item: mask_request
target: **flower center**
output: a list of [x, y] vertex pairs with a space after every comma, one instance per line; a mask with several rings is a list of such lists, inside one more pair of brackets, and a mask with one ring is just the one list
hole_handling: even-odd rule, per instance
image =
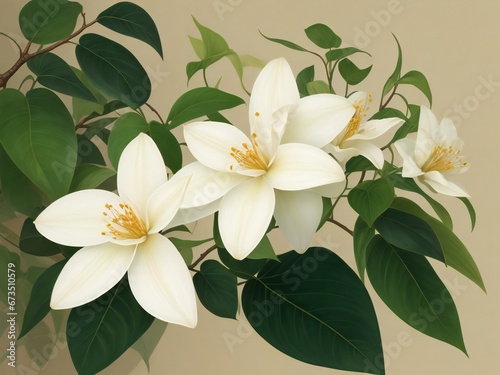
[[422, 165], [421, 170], [424, 172], [432, 171], [447, 172], [466, 167], [469, 164], [462, 161], [463, 156], [460, 155], [460, 150], [456, 151], [454, 149], [452, 146], [444, 147], [444, 144], [439, 146], [435, 146], [432, 152], [426, 162]]
[[105, 218], [107, 230], [109, 232], [103, 232], [100, 234], [105, 235], [110, 234], [115, 239], [138, 239], [146, 235], [147, 235], [147, 229], [145, 224], [142, 219], [140, 219], [130, 206], [126, 204], [120, 204], [118, 208], [117, 208], [110, 204], [106, 204], [105, 207], [108, 211], [102, 212]]
[[[355, 113], [351, 119], [343, 136], [340, 142], [341, 143], [352, 137], [354, 135], [358, 133], [363, 119], [367, 116], [367, 113], [370, 107], [365, 105], [362, 100], [360, 100], [353, 104], [355, 109]], [[368, 102], [371, 103], [372, 101], [372, 96], [370, 93], [368, 96]]]
[[[240, 166], [249, 169], [258, 169], [262, 170], [267, 171], [268, 167], [268, 161], [266, 157], [260, 148], [257, 142], [257, 134], [253, 132], [251, 139], [251, 146], [246, 143], [242, 143], [242, 149], [238, 149], [232, 146], [230, 155], [237, 161]], [[234, 165], [231, 165], [229, 169], [233, 170]]]

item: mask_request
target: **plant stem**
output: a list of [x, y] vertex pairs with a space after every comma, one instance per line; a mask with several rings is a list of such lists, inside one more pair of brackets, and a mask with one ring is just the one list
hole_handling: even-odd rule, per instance
[[381, 110], [385, 108], [389, 103], [392, 99], [396, 93], [397, 85], [395, 85], [392, 92], [388, 98], [386, 102], [380, 105], [379, 110]]
[[163, 125], [165, 123], [162, 118], [158, 111], [153, 107], [150, 104], [146, 103], [145, 104], [149, 109], [155, 113], [160, 120]]
[[215, 244], [214, 244], [199, 256], [200, 257], [187, 268], [194, 271], [194, 267], [195, 267], [207, 256], [213, 251], [218, 248], [217, 247]]
[[343, 224], [339, 222], [332, 218], [330, 219], [328, 219], [328, 221], [336, 225], [341, 228], [352, 236], [353, 236], [353, 231]]

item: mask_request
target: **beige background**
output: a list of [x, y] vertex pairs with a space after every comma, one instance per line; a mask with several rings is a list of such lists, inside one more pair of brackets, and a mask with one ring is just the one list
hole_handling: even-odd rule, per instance
[[[422, 71], [429, 79], [434, 96], [433, 110], [439, 118], [446, 114], [454, 119], [466, 144], [464, 152], [472, 167], [460, 180], [470, 193], [478, 214], [478, 225], [472, 234], [467, 212], [457, 199], [437, 197], [453, 214], [456, 232], [473, 254], [483, 275], [488, 291], [487, 296], [476, 286], [456, 272], [436, 263], [436, 269], [450, 288], [460, 314], [464, 337], [470, 358], [454, 348], [412, 330], [383, 305], [377, 295], [370, 289], [378, 315], [385, 349], [387, 374], [396, 375], [437, 374], [441, 375], [500, 374], [498, 362], [500, 352], [499, 333], [500, 293], [498, 279], [499, 250], [498, 241], [500, 180], [498, 176], [500, 127], [498, 116], [500, 97], [500, 2], [494, 0], [466, 1], [359, 0], [343, 1], [190, 0], [180, 1], [141, 0], [137, 2], [152, 15], [160, 30], [165, 52], [165, 61], [161, 61], [151, 48], [139, 42], [109, 33], [133, 50], [151, 75], [155, 87], [150, 102], [165, 118], [174, 99], [186, 91], [185, 64], [196, 59], [186, 35], [199, 36], [190, 16], [223, 35], [234, 50], [241, 54], [251, 54], [266, 60], [281, 56], [287, 57], [295, 73], [316, 61], [312, 57], [263, 40], [258, 31], [274, 37], [284, 37], [311, 48], [302, 30], [312, 24], [320, 22], [329, 25], [343, 38], [345, 45], [357, 46], [370, 52], [374, 58], [360, 57], [356, 61], [362, 66], [374, 62], [371, 77], [358, 87], [373, 93], [377, 103], [384, 80], [393, 70], [396, 59], [396, 47], [391, 32], [397, 36], [403, 48], [403, 71], [415, 69]], [[151, 359], [151, 374], [288, 374], [341, 374], [346, 373], [303, 364], [285, 356], [249, 330], [242, 315], [235, 321], [216, 318], [199, 305], [199, 326], [194, 330], [170, 325]], [[74, 374], [65, 344], [62, 340], [44, 370], [35, 369], [23, 351], [18, 352], [18, 372], [10, 371], [3, 362], [0, 372], [26, 374]], [[315, 243], [329, 246], [353, 266], [350, 238], [336, 227], [318, 233]], [[20, 35], [16, 17], [23, 1], [1, 0], [0, 29], [15, 38]], [[102, 374], [147, 374], [147, 368], [136, 353], [130, 351]], [[222, 89], [244, 96], [229, 62], [225, 61], [209, 71], [209, 79], [212, 84], [223, 74]], [[7, 40], [0, 38], [0, 70], [6, 70], [15, 57], [15, 50]], [[82, 1], [89, 20], [116, 1]], [[230, 112], [230, 118], [246, 130], [246, 107]], [[208, 234], [211, 223], [208, 219], [195, 228], [200, 237]], [[405, 90], [416, 103], [425, 103], [424, 97], [409, 88]], [[72, 46], [64, 46], [58, 53], [73, 62]], [[340, 216], [352, 228], [353, 216], [346, 207]], [[250, 87], [258, 71], [250, 68], [244, 82]], [[275, 235], [276, 249], [287, 250], [279, 235]], [[194, 79], [191, 88], [202, 83]], [[231, 346], [226, 340], [238, 338]]]

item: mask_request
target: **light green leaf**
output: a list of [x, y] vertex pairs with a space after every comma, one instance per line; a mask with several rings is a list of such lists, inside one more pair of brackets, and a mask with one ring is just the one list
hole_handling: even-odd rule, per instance
[[398, 56], [396, 65], [395, 69], [391, 75], [386, 82], [383, 89], [381, 97], [381, 100], [392, 90], [397, 83], [401, 76], [402, 60], [402, 54], [401, 47], [397, 38], [393, 35], [396, 41], [398, 49]]
[[414, 70], [412, 70], [403, 75], [397, 82], [398, 85], [404, 84], [408, 84], [413, 86], [420, 90], [424, 94], [428, 100], [431, 107], [432, 105], [432, 95], [430, 87], [428, 82], [425, 76], [421, 72]]
[[365, 181], [353, 188], [348, 195], [348, 201], [350, 205], [367, 223], [371, 227], [376, 219], [389, 207], [394, 197], [394, 187], [386, 178], [381, 178], [376, 180]]
[[311, 95], [326, 93], [331, 93], [330, 87], [328, 85], [325, 81], [319, 80], [314, 80], [316, 81], [308, 82], [306, 85], [307, 92], [310, 96]]
[[325, 56], [329, 62], [338, 60], [347, 57], [356, 53], [363, 53], [372, 56], [367, 52], [354, 47], [347, 47], [345, 48], [341, 48], [333, 50], [326, 52]]
[[133, 344], [131, 348], [137, 351], [142, 358], [146, 365], [150, 372], [150, 365], [149, 361], [152, 354], [157, 346], [165, 331], [167, 327], [167, 323], [156, 318], [147, 331]]
[[201, 41], [201, 39], [190, 36], [188, 36], [189, 39], [194, 51], [199, 59], [202, 60], [206, 58], [206, 51], [205, 46], [202, 39]]
[[70, 192], [87, 189], [94, 189], [99, 187], [103, 183], [110, 178], [116, 175], [116, 172], [113, 170], [101, 165], [89, 164], [81, 164], [76, 167], [74, 177], [70, 188]]
[[240, 55], [240, 59], [243, 66], [246, 67], [254, 67], [260, 69], [264, 68], [265, 64], [267, 63], [263, 60], [254, 56], [246, 54], [242, 54], [244, 55]]
[[267, 235], [265, 235], [256, 247], [247, 257], [247, 258], [252, 259], [272, 259], [276, 260], [278, 259], [273, 248], [271, 243]]
[[476, 222], [476, 213], [474, 208], [469, 199], [464, 197], [459, 197], [459, 198], [465, 205], [469, 213], [469, 214], [471, 221], [471, 230], [475, 230], [474, 229]]
[[340, 46], [342, 42], [341, 38], [332, 31], [331, 28], [323, 24], [318, 23], [308, 27], [304, 30], [308, 38], [315, 44], [319, 47], [327, 49], [336, 48]]
[[205, 47], [205, 57], [209, 57], [216, 56], [226, 53], [229, 49], [228, 44], [221, 35], [201, 24], [193, 17], [194, 22], [200, 33], [203, 43]]
[[306, 52], [311, 52], [306, 49], [294, 43], [287, 40], [282, 39], [272, 38], [266, 36], [259, 31], [263, 37], [270, 41], [277, 43], [294, 50]]

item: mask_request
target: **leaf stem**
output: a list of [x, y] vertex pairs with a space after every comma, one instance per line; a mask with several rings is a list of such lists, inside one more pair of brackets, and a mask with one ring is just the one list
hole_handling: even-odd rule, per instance
[[161, 122], [162, 124], [166, 124], [165, 123], [162, 118], [158, 111], [148, 103], [145, 103], [145, 104], [149, 109], [155, 113]]
[[353, 231], [343, 224], [332, 218], [326, 220], [336, 225], [341, 228], [352, 236], [353, 236]]
[[396, 90], [398, 86], [396, 83], [391, 93], [386, 102], [380, 105], [379, 110], [381, 110], [385, 108], [389, 103], [392, 99], [396, 93]]
[[187, 269], [194, 270], [194, 266], [195, 267], [207, 256], [213, 251], [216, 249], [217, 249], [217, 245], [214, 244], [199, 256], [197, 260], [192, 263], [191, 266], [187, 267], [189, 268]]

